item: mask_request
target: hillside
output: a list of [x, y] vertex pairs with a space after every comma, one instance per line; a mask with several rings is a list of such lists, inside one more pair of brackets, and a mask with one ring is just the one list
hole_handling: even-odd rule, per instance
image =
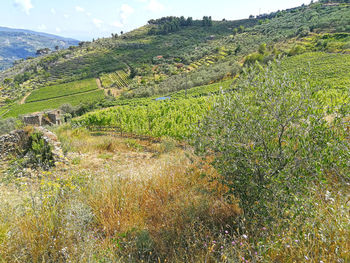
[[[269, 49], [275, 49], [274, 57], [279, 53], [288, 53], [293, 46], [295, 39], [304, 38], [309, 34], [313, 34], [315, 40], [322, 37], [322, 33], [341, 33], [349, 32], [350, 13], [348, 4], [339, 4], [333, 5], [317, 3], [312, 5], [294, 8], [240, 21], [211, 21], [210, 26], [199, 20], [187, 24], [179, 18], [167, 18], [163, 20], [154, 20], [145, 26], [120, 36], [114, 34], [112, 38], [99, 39], [92, 42], [82, 42], [79, 47], [61, 50], [45, 56], [26, 60], [5, 71], [0, 73], [1, 99], [3, 106], [8, 107], [35, 89], [88, 78], [100, 78], [103, 86], [110, 95], [128, 98], [138, 98], [164, 94], [188, 88], [207, 84], [235, 76], [240, 70], [241, 65], [246, 55], [256, 52], [261, 44], [266, 44]], [[347, 50], [347, 37], [342, 40], [343, 46], [339, 46], [338, 50]], [[313, 43], [314, 47], [310, 48], [322, 50]]]
[[[78, 46], [21, 61], [0, 75], [0, 262], [167, 262], [171, 263], [198, 262], [248, 263], [265, 262], [350, 262], [350, 26], [350, 5], [348, 0], [322, 0], [311, 4], [237, 21], [212, 21], [211, 16], [198, 20], [182, 17], [165, 17], [149, 21], [147, 25], [127, 33], [89, 42], [81, 42]], [[60, 108], [62, 125], [39, 127], [25, 124], [22, 116], [34, 112]], [[50, 113], [41, 113], [43, 123], [51, 123]]]
[[15, 61], [21, 59], [25, 59], [29, 57], [36, 57], [36, 50], [47, 48], [54, 50], [57, 45], [61, 49], [69, 48], [67, 47], [72, 46], [78, 45], [79, 41], [72, 39], [64, 38], [59, 36], [38, 32], [28, 30], [7, 28], [5, 27], [0, 27], [0, 71], [11, 67]]

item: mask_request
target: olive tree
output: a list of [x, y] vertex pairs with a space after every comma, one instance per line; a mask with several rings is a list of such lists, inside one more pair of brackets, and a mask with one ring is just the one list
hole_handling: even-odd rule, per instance
[[324, 108], [323, 110], [314, 95], [318, 87], [313, 87], [305, 80], [296, 75], [291, 77], [281, 73], [277, 70], [273, 69], [276, 65], [263, 69], [259, 65], [244, 71], [235, 91], [224, 95], [217, 99], [211, 111], [200, 126], [196, 140], [196, 147], [198, 152], [215, 158], [213, 164], [222, 176], [222, 180], [229, 188], [231, 194], [238, 198], [246, 216], [253, 222], [268, 222], [276, 216], [283, 216], [289, 207], [302, 203], [301, 199], [308, 187], [314, 183], [325, 182], [330, 174], [336, 175], [343, 180], [349, 180], [349, 143], [344, 138], [345, 134], [342, 125], [343, 117], [339, 112], [331, 124], [326, 121]]

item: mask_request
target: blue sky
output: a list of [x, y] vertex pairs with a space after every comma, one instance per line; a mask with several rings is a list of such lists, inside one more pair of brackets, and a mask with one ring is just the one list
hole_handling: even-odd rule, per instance
[[0, 26], [28, 29], [43, 32], [69, 37], [81, 40], [90, 40], [93, 38], [108, 36], [112, 33], [118, 33], [123, 30], [125, 32], [146, 24], [149, 19], [172, 15], [173, 16], [192, 16], [194, 19], [203, 17], [205, 15], [210, 15], [216, 20], [226, 19], [231, 20], [246, 18], [251, 14], [255, 15], [288, 8], [298, 6], [304, 3], [309, 4], [311, 0], [196, 0], [1, 0], [0, 5]]

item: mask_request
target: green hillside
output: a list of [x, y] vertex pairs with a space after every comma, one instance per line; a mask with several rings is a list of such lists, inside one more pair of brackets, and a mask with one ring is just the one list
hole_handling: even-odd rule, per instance
[[[147, 25], [127, 33], [89, 42], [81, 42], [78, 46], [23, 61], [0, 73], [0, 135], [18, 129], [19, 136], [28, 138], [22, 150], [6, 140], [18, 140], [15, 134], [0, 137], [0, 262], [149, 262], [190, 263], [208, 262], [239, 263], [350, 262], [350, 11], [349, 0], [321, 0], [311, 4], [237, 21], [214, 21], [206, 15], [201, 21], [183, 17], [166, 17], [150, 20]], [[35, 112], [60, 108], [64, 123], [42, 129], [24, 124], [23, 115]], [[14, 156], [6, 155], [6, 147], [13, 147]]]
[[[40, 87], [49, 86], [87, 78], [99, 78], [106, 83], [105, 88], [111, 88], [111, 94], [121, 94], [128, 98], [150, 96], [172, 92], [183, 89], [207, 84], [234, 76], [240, 71], [240, 65], [245, 56], [257, 50], [261, 44], [266, 43], [269, 50], [282, 43], [287, 43], [292, 39], [305, 37], [309, 34], [323, 35], [323, 33], [349, 32], [349, 5], [345, 3], [333, 5], [318, 3], [310, 5], [277, 12], [249, 19], [237, 21], [212, 21], [209, 25], [200, 20], [194, 21], [190, 24], [182, 23], [180, 18], [169, 18], [151, 21], [148, 25], [119, 36], [114, 34], [112, 38], [99, 39], [92, 42], [81, 42], [79, 47], [59, 51], [44, 57], [29, 59], [0, 74], [1, 96], [0, 103], [4, 104], [14, 102], [29, 92]], [[278, 52], [288, 52], [292, 45], [287, 48], [277, 49]], [[342, 50], [346, 51], [348, 40], [344, 41], [344, 46]], [[121, 77], [115, 72], [128, 72]]]

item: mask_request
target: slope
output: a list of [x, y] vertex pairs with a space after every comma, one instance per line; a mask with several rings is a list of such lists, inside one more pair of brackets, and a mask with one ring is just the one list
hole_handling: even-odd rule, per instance
[[29, 57], [35, 56], [37, 50], [39, 49], [48, 48], [54, 50], [56, 46], [60, 48], [67, 48], [71, 46], [77, 45], [79, 43], [77, 40], [65, 38], [59, 36], [27, 30], [0, 27], [0, 70], [6, 69], [12, 66], [15, 61], [21, 59], [25, 59]]

